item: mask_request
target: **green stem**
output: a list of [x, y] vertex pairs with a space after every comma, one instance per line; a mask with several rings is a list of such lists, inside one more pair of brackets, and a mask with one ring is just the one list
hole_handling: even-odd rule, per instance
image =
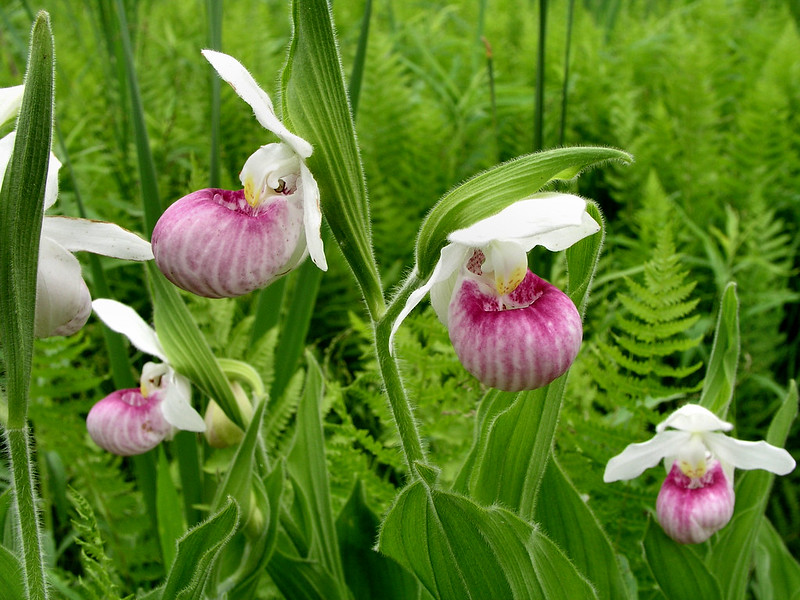
[[559, 145], [564, 146], [566, 123], [568, 96], [569, 68], [572, 30], [573, 24], [574, 0], [568, 0], [565, 49], [563, 71], [563, 77], [561, 111], [561, 119], [559, 133]]
[[392, 413], [400, 438], [405, 459], [411, 479], [417, 479], [415, 463], [426, 463], [425, 452], [413, 414], [413, 410], [403, 385], [397, 361], [390, 351], [390, 335], [392, 326], [411, 293], [423, 283], [413, 272], [408, 278], [399, 292], [392, 300], [385, 314], [375, 324], [375, 342], [379, 366]]
[[534, 119], [534, 138], [533, 151], [540, 151], [543, 147], [543, 124], [544, 102], [544, 79], [547, 19], [547, 0], [540, 0], [539, 29], [539, 34], [537, 60]]
[[[211, 141], [209, 187], [214, 188], [220, 187], [220, 129], [221, 79], [209, 69], [211, 81]], [[221, 50], [222, 40], [222, 20], [223, 4], [222, 0], [206, 0], [206, 7], [208, 18], [208, 38], [209, 48], [215, 50]]]
[[18, 538], [21, 549], [26, 597], [30, 600], [46, 599], [48, 595], [45, 580], [44, 559], [41, 551], [39, 521], [36, 509], [35, 491], [32, 483], [34, 479], [32, 459], [30, 449], [30, 439], [28, 426], [20, 428], [8, 429], [6, 435], [15, 492], [14, 497], [19, 529]]

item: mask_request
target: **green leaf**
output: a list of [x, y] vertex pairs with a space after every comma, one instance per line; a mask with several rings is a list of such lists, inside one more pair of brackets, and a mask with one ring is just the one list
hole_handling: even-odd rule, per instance
[[384, 600], [405, 600], [419, 597], [419, 584], [414, 577], [393, 560], [376, 552], [374, 548], [374, 543], [379, 530], [379, 520], [366, 503], [363, 485], [357, 480], [350, 497], [337, 518], [336, 527], [346, 581], [356, 600], [371, 600], [378, 597]]
[[305, 536], [311, 545], [308, 556], [311, 560], [318, 560], [338, 583], [338, 591], [341, 597], [346, 597], [344, 574], [340, 557], [333, 512], [330, 497], [329, 479], [325, 454], [323, 429], [320, 413], [324, 384], [321, 370], [314, 358], [307, 354], [308, 367], [304, 393], [298, 408], [295, 438], [287, 459], [288, 470], [294, 485], [300, 489], [296, 496], [305, 504], [303, 511], [308, 518]]
[[179, 372], [190, 378], [205, 394], [214, 399], [232, 421], [244, 430], [245, 425], [229, 383], [203, 335], [198, 328], [191, 314], [176, 289], [161, 273], [151, 260], [146, 265], [153, 294], [155, 327], [160, 341], [172, 366]]
[[230, 540], [236, 531], [239, 520], [239, 510], [235, 501], [230, 497], [220, 511], [188, 532], [179, 542], [175, 560], [168, 574], [161, 597], [165, 599], [187, 600], [192, 599], [200, 600], [210, 578], [212, 570], [221, 551]]
[[173, 563], [176, 551], [176, 542], [184, 532], [184, 522], [180, 499], [171, 476], [170, 467], [162, 445], [158, 450], [158, 461], [156, 490], [157, 512], [157, 526], [164, 565], [167, 570]]
[[17, 429], [26, 426], [27, 408], [33, 346], [38, 257], [43, 215], [43, 203], [51, 146], [54, 93], [54, 44], [47, 13], [41, 12], [32, 28], [30, 51], [25, 79], [25, 89], [18, 118], [13, 152], [4, 175], [0, 174], [2, 185], [0, 189], [0, 301], [0, 339], [3, 345], [8, 411], [7, 427]]
[[[550, 452], [566, 384], [566, 373], [546, 387], [537, 390], [521, 392], [515, 396], [505, 393], [488, 393], [482, 403], [476, 424], [477, 430], [476, 441], [456, 482], [458, 489], [469, 489], [471, 497], [486, 505], [499, 503], [527, 519], [532, 519], [537, 492]], [[595, 206], [589, 203], [587, 210], [601, 225], [601, 233], [581, 240], [566, 251], [569, 280], [567, 293], [580, 311], [585, 308], [603, 240], [603, 220]], [[489, 408], [483, 408], [488, 401]]]
[[420, 479], [401, 492], [383, 522], [378, 543], [379, 550], [415, 574], [431, 595], [438, 600], [483, 598], [567, 600], [597, 598], [596, 593], [555, 544], [531, 525], [505, 509], [497, 507], [483, 508], [463, 496], [430, 488]]
[[[761, 470], [752, 470], [742, 475], [735, 488], [736, 500], [735, 512], [731, 521], [716, 537], [712, 550], [707, 559], [708, 567], [721, 578], [725, 600], [740, 600], [745, 598], [757, 540], [760, 527], [774, 478], [774, 474]], [[783, 447], [798, 411], [798, 392], [796, 384], [793, 380], [787, 395], [773, 418], [767, 434], [766, 441], [774, 446]]]
[[453, 231], [467, 227], [498, 212], [513, 203], [530, 197], [551, 180], [568, 176], [574, 176], [582, 170], [607, 160], [617, 160], [627, 163], [632, 162], [632, 156], [617, 149], [592, 147], [561, 148], [528, 155], [506, 162], [477, 175], [448, 193], [434, 207], [423, 222], [416, 244], [416, 268], [421, 279], [427, 279], [438, 260], [441, 248], [447, 244], [447, 235]]
[[339, 595], [333, 596], [339, 585], [336, 579], [316, 561], [304, 559], [289, 555], [280, 550], [276, 550], [268, 566], [269, 574], [272, 579], [284, 596], [293, 600], [333, 600], [334, 598], [347, 597]]
[[22, 566], [18, 557], [4, 546], [0, 545], [0, 589], [5, 597], [10, 598], [26, 598], [24, 582], [22, 576]]
[[355, 135], [355, 130], [344, 81], [344, 77], [329, 4], [326, 0], [295, 0], [292, 4], [293, 34], [282, 78], [284, 118], [290, 128], [313, 145], [314, 152], [307, 162], [319, 185], [322, 210], [340, 247], [360, 286], [373, 317], [377, 317], [384, 307], [380, 278], [372, 250], [369, 212], [365, 179]]
[[666, 535], [661, 528], [650, 519], [643, 541], [646, 561], [667, 600], [684, 600], [688, 599], [719, 600], [723, 598], [719, 583], [714, 575], [705, 565], [701, 557], [693, 547], [677, 543]]
[[722, 418], [726, 418], [727, 412], [734, 392], [740, 349], [739, 322], [739, 305], [736, 289], [736, 284], [731, 282], [725, 289], [720, 307], [716, 330], [710, 358], [699, 403]]
[[[285, 463], [281, 460], [265, 479], [263, 483], [258, 479], [254, 483], [255, 504], [265, 522], [260, 525], [260, 535], [247, 541], [246, 558], [232, 578], [237, 582], [229, 594], [230, 599], [234, 600], [254, 598], [257, 590], [260, 579], [272, 557], [277, 543], [278, 533], [279, 514], [281, 507], [281, 498], [284, 487], [285, 473]], [[252, 519], [250, 524], [255, 525]]]
[[756, 578], [755, 595], [758, 600], [777, 600], [793, 598], [793, 594], [800, 592], [800, 564], [787, 548], [782, 539], [768, 519], [763, 518], [759, 531], [757, 541], [757, 550], [755, 554], [755, 574]]
[[541, 525], [543, 533], [547, 535], [563, 550], [579, 570], [594, 586], [600, 599], [619, 600], [630, 597], [613, 547], [597, 519], [553, 456], [552, 455], [545, 471], [535, 509], [534, 518]]

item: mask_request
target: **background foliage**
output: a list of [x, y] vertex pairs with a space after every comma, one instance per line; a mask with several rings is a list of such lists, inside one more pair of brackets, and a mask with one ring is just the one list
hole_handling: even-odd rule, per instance
[[[571, 33], [566, 30], [568, 2], [549, 3], [544, 98], [544, 145], [610, 145], [632, 152], [636, 164], [593, 171], [569, 186], [598, 203], [606, 218], [607, 241], [586, 318], [584, 347], [572, 371], [556, 440], [560, 463], [596, 514], [638, 580], [640, 597], [659, 597], [639, 546], [661, 477], [655, 474], [624, 484], [604, 485], [601, 476], [605, 462], [628, 443], [644, 439], [662, 414], [698, 394], [710, 349], [718, 302], [728, 281], [737, 281], [741, 308], [741, 362], [731, 415], [741, 439], [759, 439], [797, 371], [800, 162], [800, 29], [791, 0], [709, 0], [654, 2], [584, 0], [575, 3]], [[533, 107], [538, 36], [538, 3], [522, 0], [410, 2], [375, 1], [356, 124], [370, 195], [377, 260], [387, 284], [396, 283], [410, 264], [419, 221], [440, 195], [473, 173], [533, 149]], [[91, 405], [113, 389], [98, 322], [93, 319], [78, 336], [37, 342], [31, 411], [36, 436], [49, 565], [64, 594], [132, 593], [164, 577], [158, 542], [148, 522], [147, 500], [135, 483], [136, 464], [101, 452], [88, 440], [83, 421]], [[0, 10], [0, 87], [21, 82], [32, 10], [49, 10], [57, 46], [56, 153], [69, 158], [56, 211], [75, 216], [81, 201], [89, 217], [113, 221], [143, 233], [135, 143], [111, 2], [69, 0], [9, 1]], [[334, 255], [321, 284], [307, 340], [327, 376], [325, 432], [335, 514], [345, 505], [356, 478], [362, 480], [370, 506], [379, 515], [389, 507], [404, 470], [370, 344], [371, 330], [343, 260]], [[127, 1], [125, 5], [161, 199], [165, 205], [209, 182], [211, 71], [198, 52], [209, 43], [203, 2]], [[428, 447], [443, 467], [442, 480], [451, 482], [471, 443], [476, 404], [485, 390], [457, 363], [443, 327], [428, 308], [411, 317], [398, 337], [405, 377]], [[223, 49], [249, 66], [266, 90], [280, 71], [289, 34], [286, 2], [245, 0], [224, 4]], [[211, 302], [185, 296], [212, 348], [223, 356], [250, 360], [271, 384], [275, 333], [256, 341], [247, 338], [257, 297]], [[221, 187], [237, 188], [239, 167], [252, 147], [269, 141], [237, 97], [222, 90]], [[794, 556], [800, 555], [799, 474], [777, 480], [767, 515]], [[141, 309], [147, 305], [142, 267], [101, 260], [114, 297]], [[354, 58], [365, 2], [337, 0], [333, 7], [347, 74]], [[274, 418], [274, 448], [287, 446], [303, 377], [291, 381]], [[560, 284], [566, 279], [561, 259], [533, 255], [538, 271]], [[204, 474], [215, 479], [226, 455], [206, 448]], [[800, 459], [797, 424], [786, 447]], [[8, 487], [8, 474], [0, 471], [0, 492]], [[568, 46], [570, 61], [566, 80], [563, 60]], [[266, 585], [263, 598], [278, 593]]]

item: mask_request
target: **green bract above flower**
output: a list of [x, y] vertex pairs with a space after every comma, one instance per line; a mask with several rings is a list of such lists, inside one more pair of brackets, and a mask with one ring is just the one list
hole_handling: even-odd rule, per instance
[[[35, 334], [38, 338], [56, 335], [69, 335], [79, 330], [85, 323], [91, 311], [91, 297], [82, 276], [80, 264], [72, 253], [79, 251], [87, 251], [112, 257], [137, 261], [149, 260], [153, 258], [150, 244], [135, 234], [111, 223], [59, 216], [47, 216], [43, 217], [38, 263]], [[19, 108], [24, 86], [0, 89], [0, 124], [14, 115]], [[57, 200], [58, 190], [58, 172], [62, 164], [51, 151], [44, 197], [44, 211], [48, 210]], [[3, 179], [14, 148], [15, 131], [0, 139], [0, 186]]]

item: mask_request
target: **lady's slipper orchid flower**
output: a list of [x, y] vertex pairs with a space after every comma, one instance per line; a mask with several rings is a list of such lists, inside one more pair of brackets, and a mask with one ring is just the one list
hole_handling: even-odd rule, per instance
[[[153, 256], [149, 243], [131, 232], [111, 223], [59, 216], [44, 215], [39, 250], [35, 320], [35, 336], [42, 337], [61, 335], [71, 335], [83, 327], [91, 311], [91, 297], [82, 276], [80, 264], [72, 253], [78, 251], [87, 251], [112, 257], [137, 261], [151, 260]], [[21, 101], [23, 86], [0, 90], [0, 124], [15, 114]], [[48, 209], [56, 202], [58, 191], [58, 174], [61, 164], [51, 151], [44, 197], [44, 211]], [[0, 186], [12, 155], [15, 139], [15, 131], [0, 139]]]
[[206, 427], [203, 419], [190, 404], [191, 390], [189, 380], [175, 371], [170, 365], [156, 333], [131, 307], [109, 299], [97, 299], [92, 304], [94, 311], [109, 328], [126, 336], [136, 348], [161, 360], [160, 364], [147, 362], [143, 367], [139, 388], [116, 391], [94, 405], [87, 417], [87, 428], [91, 437], [99, 446], [112, 453], [124, 456], [144, 453], [172, 436], [175, 429], [202, 432]]
[[498, 213], [471, 226], [451, 233], [431, 276], [425, 284], [410, 295], [392, 330], [392, 337], [402, 321], [429, 291], [436, 314], [449, 331], [450, 339], [462, 364], [483, 383], [507, 391], [517, 391], [542, 387], [566, 372], [578, 353], [582, 337], [581, 316], [568, 296], [530, 271], [527, 265], [527, 254], [534, 246], [542, 246], [552, 251], [562, 250], [599, 230], [599, 225], [586, 213], [586, 200], [573, 195], [556, 193], [542, 193], [511, 205]]
[[258, 85], [251, 75], [236, 59], [216, 51], [204, 50], [203, 54], [220, 75], [252, 109], [259, 123], [279, 138], [280, 142], [264, 145], [247, 159], [240, 174], [243, 190], [202, 189], [178, 200], [165, 211], [154, 229], [152, 241], [156, 264], [169, 280], [186, 290], [205, 297], [235, 297], [265, 286], [295, 268], [308, 254], [320, 269], [327, 270], [320, 230], [322, 217], [320, 211], [318, 186], [305, 161], [312, 153], [312, 145], [290, 132], [275, 114], [270, 98]]
[[773, 446], [764, 441], [752, 442], [731, 438], [721, 432], [731, 430], [733, 425], [720, 419], [713, 413], [699, 405], [687, 404], [673, 413], [656, 427], [657, 434], [649, 441], [630, 445], [608, 462], [604, 475], [604, 482], [633, 479], [663, 459], [668, 474], [657, 499], [657, 517], [665, 532], [676, 541], [683, 543], [701, 543], [727, 524], [732, 516], [734, 502], [733, 469], [763, 469], [779, 475], [786, 475], [794, 469], [795, 461], [786, 450]]

